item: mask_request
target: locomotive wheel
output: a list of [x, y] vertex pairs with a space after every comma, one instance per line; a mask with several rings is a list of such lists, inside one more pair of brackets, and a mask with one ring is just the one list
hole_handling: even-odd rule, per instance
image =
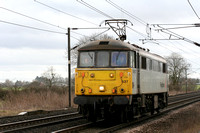
[[127, 122], [128, 116], [128, 114], [127, 107], [122, 107], [120, 110], [120, 122], [125, 123], [123, 122]]
[[87, 118], [89, 122], [90, 121], [94, 122], [98, 119], [97, 118], [94, 112], [90, 111], [89, 110], [89, 114]]
[[133, 112], [131, 111], [129, 111], [127, 117], [127, 121], [129, 121], [129, 122], [133, 120]]
[[87, 117], [88, 121], [90, 121], [95, 122], [97, 119], [95, 106], [93, 105], [92, 105], [88, 107], [88, 112]]
[[151, 110], [151, 115], [153, 115], [155, 111], [153, 107]]
[[158, 107], [156, 110], [157, 113], [160, 113], [160, 109]]
[[104, 118], [106, 121], [110, 121], [111, 119], [111, 113], [110, 113], [108, 108], [106, 106], [104, 109]]

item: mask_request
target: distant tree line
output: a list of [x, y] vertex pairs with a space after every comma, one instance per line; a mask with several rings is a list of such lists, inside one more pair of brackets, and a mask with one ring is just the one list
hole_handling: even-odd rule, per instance
[[191, 64], [187, 63], [186, 59], [183, 58], [180, 54], [176, 53], [172, 53], [170, 56], [166, 57], [168, 65], [169, 81], [170, 79], [169, 85], [169, 89], [172, 90], [180, 91], [184, 91], [189, 90], [187, 91], [192, 91], [196, 89], [196, 84], [199, 83], [199, 79], [196, 79], [188, 78], [189, 73], [191, 68]]
[[42, 74], [41, 76], [37, 76], [32, 82], [24, 81], [18, 81], [20, 80], [15, 81], [15, 82], [8, 79], [4, 82], [0, 83], [0, 89], [8, 90], [12, 90], [17, 91], [24, 89], [39, 89], [37, 88], [43, 89], [41, 88], [45, 89], [62, 88], [67, 87], [67, 78], [64, 78], [60, 76], [56, 73], [54, 68], [52, 67], [51, 66], [48, 70], [43, 73]]

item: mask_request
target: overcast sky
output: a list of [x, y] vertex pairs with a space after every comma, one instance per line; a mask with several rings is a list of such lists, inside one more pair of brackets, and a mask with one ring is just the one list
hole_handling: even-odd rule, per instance
[[[0, 82], [4, 82], [7, 79], [13, 80], [32, 81], [37, 76], [39, 76], [50, 67], [53, 66], [58, 74], [64, 77], [67, 77], [67, 62], [66, 58], [67, 38], [66, 33], [68, 27], [75, 28], [98, 27], [101, 22], [109, 18], [90, 9], [76, 0], [7, 0], [0, 0]], [[200, 21], [197, 15], [200, 15], [200, 2], [197, 0], [190, 0], [191, 3], [197, 14], [194, 13], [187, 0], [117, 0], [113, 0], [111, 1], [140, 19], [145, 23], [152, 24], [189, 24], [200, 23]], [[84, 1], [105, 13], [113, 18], [124, 18], [130, 20], [134, 26], [128, 25], [138, 32], [128, 29], [127, 30], [127, 40], [140, 46], [145, 48], [149, 48], [151, 52], [164, 56], [169, 56], [173, 51], [181, 54], [192, 66], [189, 77], [200, 78], [200, 56], [199, 52], [200, 48], [190, 43], [181, 40], [166, 41], [160, 40], [155, 43], [148, 41], [143, 44], [140, 40], [145, 38], [137, 33], [139, 32], [147, 35], [146, 30], [146, 26], [110, 5], [106, 0], [84, 0]], [[200, 31], [199, 27], [192, 28], [174, 29], [172, 31], [190, 40], [200, 43]], [[94, 33], [99, 33], [105, 31], [101, 29], [102, 30], [77, 30], [71, 33], [73, 37], [79, 39], [84, 35], [89, 36]], [[151, 36], [155, 39], [164, 39], [169, 38], [169, 35], [162, 32], [156, 32], [153, 27]], [[78, 41], [71, 37], [71, 45], [74, 46]], [[107, 34], [117, 38], [113, 31], [109, 30]], [[178, 26], [186, 26], [184, 25], [175, 25]], [[166, 29], [167, 25], [163, 25]], [[44, 5], [52, 7], [50, 8]], [[103, 23], [102, 26], [106, 26]]]

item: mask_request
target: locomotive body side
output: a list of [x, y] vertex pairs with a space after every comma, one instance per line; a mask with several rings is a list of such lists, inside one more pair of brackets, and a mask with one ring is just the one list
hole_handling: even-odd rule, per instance
[[167, 93], [168, 91], [168, 80], [167, 67], [167, 63], [164, 59], [157, 55], [153, 55], [144, 51], [140, 51], [139, 53], [140, 57], [140, 78], [140, 94], [161, 93]]

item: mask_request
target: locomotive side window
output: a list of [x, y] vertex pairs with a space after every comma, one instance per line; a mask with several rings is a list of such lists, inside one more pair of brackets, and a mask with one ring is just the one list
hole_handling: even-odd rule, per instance
[[158, 61], [153, 60], [153, 69], [154, 71], [158, 71]]
[[161, 72], [161, 64], [162, 63], [158, 62], [158, 72]]
[[148, 70], [152, 70], [152, 60], [151, 59], [147, 58]]
[[167, 73], [167, 68], [166, 63], [163, 63], [163, 73]]
[[136, 67], [135, 64], [136, 59], [135, 61], [136, 56], [135, 58], [135, 52], [132, 52], [131, 50], [130, 55], [130, 67]]
[[94, 65], [94, 61], [95, 53], [93, 52], [80, 52], [79, 66], [82, 67], [93, 67]]
[[116, 52], [112, 52], [111, 55], [111, 66], [115, 66], [113, 67], [119, 66], [119, 67], [123, 66], [127, 66], [128, 62], [127, 60], [128, 54], [127, 52], [122, 52], [118, 51], [120, 52], [117, 51]]
[[146, 69], [147, 68], [146, 65], [147, 67], [146, 61], [146, 57], [142, 57], [142, 64], [141, 65], [142, 69]]
[[163, 63], [160, 62], [159, 66], [160, 64], [160, 72], [164, 71], [163, 70]]
[[102, 51], [98, 51], [100, 52], [97, 52], [97, 67], [108, 67], [109, 65], [109, 52]]
[[133, 67], [133, 58], [134, 58], [132, 54], [132, 52], [130, 52], [130, 67]]

